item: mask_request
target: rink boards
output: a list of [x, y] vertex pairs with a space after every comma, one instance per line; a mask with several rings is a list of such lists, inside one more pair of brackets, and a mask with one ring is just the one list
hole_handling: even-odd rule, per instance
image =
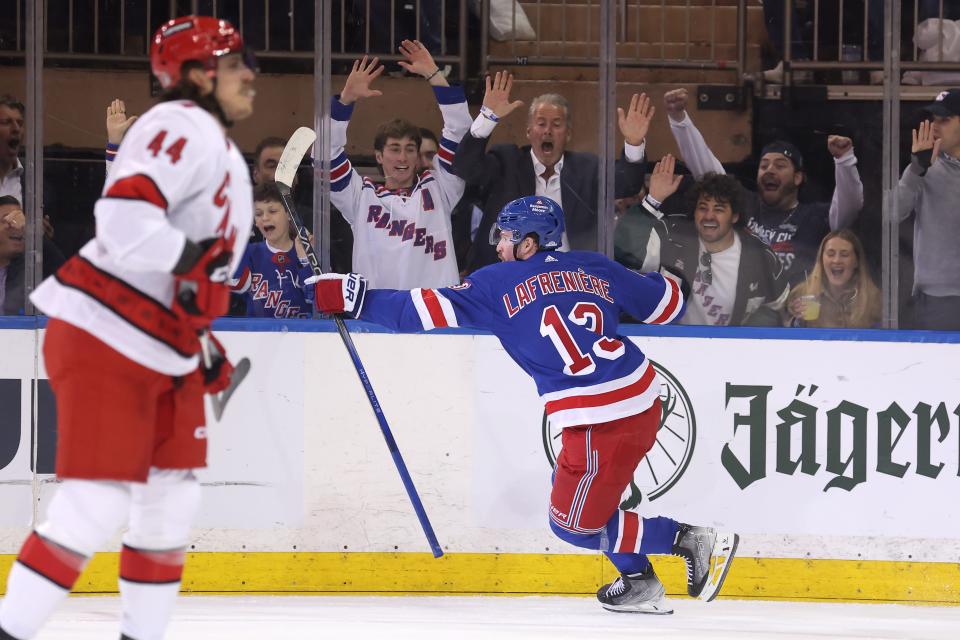
[[[446, 555], [433, 560], [356, 376], [331, 322], [222, 322], [219, 332], [232, 357], [250, 356], [254, 367], [219, 424], [210, 422], [210, 467], [202, 473], [205, 500], [183, 586], [190, 591], [315, 592], [588, 593], [610, 578], [611, 569], [599, 554], [578, 551], [554, 538], [545, 525], [551, 463], [559, 445], [532, 384], [490, 335], [458, 330], [428, 335], [392, 335], [360, 322], [352, 325], [357, 346]], [[960, 477], [960, 403], [955, 336], [917, 333], [626, 327], [624, 332], [644, 350], [660, 372], [665, 410], [658, 440], [623, 499], [640, 513], [739, 530], [741, 550], [723, 595], [764, 598], [960, 602], [960, 517], [954, 508]], [[54, 489], [55, 411], [37, 351], [42, 332], [27, 318], [0, 323], [0, 552], [0, 573], [5, 573], [38, 508], [40, 514]], [[93, 561], [81, 579], [81, 591], [116, 591], [116, 554], [103, 553]], [[684, 591], [681, 561], [671, 557], [656, 560], [669, 592]]]

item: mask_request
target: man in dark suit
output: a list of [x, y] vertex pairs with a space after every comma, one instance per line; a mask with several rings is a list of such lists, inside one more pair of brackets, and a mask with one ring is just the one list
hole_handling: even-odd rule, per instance
[[[493, 79], [486, 78], [486, 91], [480, 116], [474, 121], [469, 134], [461, 140], [453, 163], [454, 172], [471, 185], [487, 188], [488, 194], [483, 210], [484, 214], [468, 256], [467, 272], [497, 261], [496, 251], [490, 243], [490, 232], [503, 205], [517, 198], [532, 195], [547, 196], [561, 204], [565, 214], [567, 229], [563, 247], [570, 249], [597, 250], [598, 159], [595, 154], [565, 150], [571, 138], [570, 116], [568, 102], [559, 94], [545, 94], [533, 99], [528, 114], [527, 137], [530, 144], [520, 147], [512, 144], [494, 145], [487, 151], [488, 139], [498, 121], [523, 105], [522, 101], [511, 101], [512, 74], [498, 72]], [[618, 197], [637, 194], [644, 184], [644, 140], [655, 110], [645, 94], [634, 94], [627, 110], [618, 107], [619, 130], [626, 140], [624, 157], [616, 161], [615, 191]]]
[[[19, 202], [14, 196], [4, 195], [0, 197], [0, 315], [23, 315], [26, 297], [25, 262], [25, 237], [26, 219]], [[50, 277], [66, 260], [56, 245], [44, 236], [42, 248], [42, 278]]]

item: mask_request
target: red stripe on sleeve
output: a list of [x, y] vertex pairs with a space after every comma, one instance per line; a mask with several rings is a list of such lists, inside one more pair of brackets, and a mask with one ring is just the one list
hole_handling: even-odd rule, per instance
[[608, 405], [636, 396], [640, 395], [648, 389], [656, 374], [653, 366], [649, 366], [639, 380], [625, 387], [600, 394], [576, 396], [569, 397], [548, 402], [544, 406], [548, 415], [563, 410], [581, 408], [590, 408]]
[[181, 580], [184, 562], [184, 551], [180, 549], [169, 551], [146, 551], [124, 546], [121, 553], [120, 572], [121, 579], [132, 582], [161, 584], [177, 582]]
[[670, 278], [664, 278], [670, 299], [663, 312], [657, 318], [652, 321], [652, 324], [661, 324], [667, 321], [675, 311], [680, 301], [680, 293], [677, 284]]
[[106, 197], [146, 201], [164, 210], [168, 209], [168, 203], [156, 183], [148, 176], [144, 174], [137, 174], [119, 180], [113, 183], [105, 195]]
[[231, 285], [231, 291], [244, 293], [249, 286], [251, 277], [251, 270], [246, 266], [235, 284]]
[[436, 296], [435, 292], [431, 289], [421, 289], [422, 297], [433, 322], [435, 328], [444, 328], [449, 326], [446, 319], [439, 301]]
[[351, 165], [349, 161], [346, 161], [340, 165], [336, 168], [331, 171], [331, 182], [336, 181], [343, 177], [351, 169]]
[[633, 512], [626, 511], [621, 513], [621, 517], [624, 519], [623, 524], [623, 532], [621, 537], [616, 546], [619, 553], [636, 553], [638, 545], [639, 521], [639, 515]]
[[44, 539], [34, 532], [26, 540], [17, 559], [20, 563], [64, 589], [71, 590], [81, 572], [86, 558], [54, 543]]

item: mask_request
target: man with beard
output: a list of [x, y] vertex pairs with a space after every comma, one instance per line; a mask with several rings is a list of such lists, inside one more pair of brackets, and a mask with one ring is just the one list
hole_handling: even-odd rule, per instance
[[0, 196], [10, 195], [22, 203], [22, 180], [24, 168], [18, 157], [24, 132], [25, 121], [24, 116], [25, 110], [23, 104], [10, 95], [1, 95], [0, 100]]
[[[571, 250], [597, 250], [598, 157], [594, 154], [566, 150], [573, 134], [569, 104], [562, 95], [551, 93], [534, 98], [529, 108], [526, 133], [529, 145], [499, 144], [487, 149], [487, 143], [499, 121], [523, 105], [522, 101], [511, 101], [512, 74], [498, 72], [493, 79], [488, 77], [481, 112], [460, 144], [453, 164], [454, 172], [471, 185], [488, 189], [483, 215], [468, 257], [468, 272], [496, 262], [497, 256], [490, 242], [490, 235], [498, 213], [505, 204], [517, 198], [530, 195], [545, 196], [560, 204], [565, 212], [567, 229], [563, 245]], [[645, 137], [655, 111], [645, 94], [633, 94], [628, 110], [618, 109], [619, 129], [625, 140], [624, 157], [616, 161], [615, 190], [618, 197], [636, 195], [643, 187]]]
[[[829, 136], [828, 149], [835, 161], [835, 188], [831, 202], [799, 202], [798, 193], [805, 177], [803, 159], [797, 147], [786, 141], [771, 142], [763, 148], [757, 175], [757, 193], [748, 195], [745, 208], [747, 227], [770, 247], [780, 259], [791, 283], [801, 282], [813, 267], [820, 242], [829, 231], [848, 227], [853, 224], [863, 205], [863, 187], [856, 166], [857, 162], [851, 139], [840, 136]], [[699, 179], [708, 172], [725, 173], [723, 166], [709, 148], [687, 112], [687, 89], [678, 89], [666, 93], [664, 98], [672, 132], [686, 164], [695, 178]]]
[[689, 197], [694, 209], [693, 221], [686, 215], [662, 216], [659, 204], [677, 191], [682, 177], [674, 174], [675, 160], [669, 153], [658, 162], [651, 175], [649, 193], [641, 205], [646, 212], [662, 222], [663, 233], [659, 248], [659, 265], [662, 272], [676, 276], [689, 293], [686, 313], [680, 321], [685, 324], [720, 326], [755, 325], [779, 325], [778, 313], [789, 290], [784, 271], [778, 258], [768, 246], [744, 229], [745, 191], [734, 177], [710, 172], [690, 187]]

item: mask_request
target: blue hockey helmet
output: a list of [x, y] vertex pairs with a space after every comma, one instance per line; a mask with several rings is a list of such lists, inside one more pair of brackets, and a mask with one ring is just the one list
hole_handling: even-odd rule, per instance
[[551, 250], [560, 248], [565, 227], [562, 207], [552, 199], [542, 196], [526, 196], [507, 203], [498, 214], [496, 225], [491, 231], [491, 243], [496, 245], [503, 231], [512, 233], [511, 240], [515, 245], [532, 232], [538, 235], [540, 248]]

